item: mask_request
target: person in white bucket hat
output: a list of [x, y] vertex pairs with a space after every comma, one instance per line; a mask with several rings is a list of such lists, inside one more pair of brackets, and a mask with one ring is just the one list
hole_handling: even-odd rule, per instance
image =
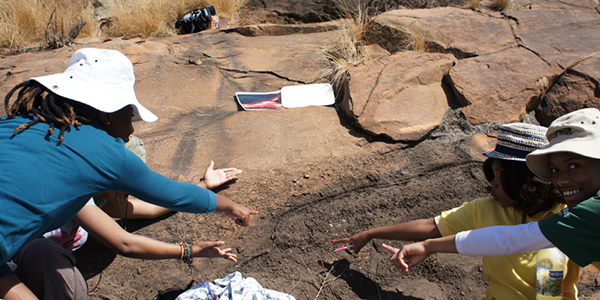
[[154, 122], [159, 118], [141, 105], [137, 99], [134, 89], [135, 81], [133, 66], [130, 60], [124, 55], [118, 51], [112, 50], [89, 48], [85, 48], [78, 51], [71, 57], [68, 68], [62, 73], [39, 77], [30, 79], [38, 82], [57, 95], [88, 105], [102, 112], [113, 113], [129, 105], [134, 107], [134, 116], [148, 122]]
[[536, 222], [512, 226], [495, 226], [463, 232], [454, 235], [404, 246], [399, 249], [389, 248], [394, 253], [393, 262], [404, 273], [411, 267], [419, 263], [431, 254], [437, 252], [458, 253], [466, 255], [482, 255], [497, 256], [521, 253], [544, 248], [557, 247], [579, 266], [592, 264], [600, 270], [600, 184], [600, 110], [593, 108], [586, 108], [569, 113], [556, 119], [549, 127], [547, 134], [549, 145], [533, 152], [527, 156], [527, 164], [531, 170], [541, 177], [551, 179], [553, 184], [562, 194], [569, 207], [560, 213]]
[[[0, 118], [0, 203], [5, 213], [0, 216], [0, 298], [11, 299], [18, 297], [35, 299], [35, 295], [19, 280], [7, 263], [19, 249], [48, 231], [59, 227], [71, 219], [88, 201], [89, 197], [108, 191], [120, 191], [156, 205], [177, 211], [197, 213], [223, 212], [239, 225], [249, 226], [250, 216], [259, 213], [197, 185], [174, 181], [149, 169], [143, 161], [124, 147], [133, 131], [132, 118], [136, 116], [145, 121], [155, 121], [157, 117], [141, 105], [135, 96], [133, 85], [135, 81], [132, 64], [122, 53], [114, 50], [84, 48], [75, 52], [67, 70], [63, 73], [33, 78], [14, 87], [5, 97], [6, 116]], [[167, 249], [173, 256], [182, 257], [189, 261], [198, 251], [196, 245], [173, 245]]]
[[[525, 161], [528, 154], [547, 145], [546, 127], [522, 123], [503, 124], [498, 131], [497, 141], [494, 150], [482, 153], [487, 157], [483, 164], [484, 174], [490, 185], [490, 196], [479, 198], [443, 212], [433, 218], [412, 220], [398, 224], [365, 230], [350, 237], [332, 241], [336, 243], [345, 243], [351, 245], [352, 250], [357, 253], [373, 239], [382, 239], [412, 241], [434, 238], [455, 234], [461, 231], [497, 225], [515, 225], [539, 220], [559, 212], [566, 207], [560, 195], [548, 181], [541, 181], [528, 168]], [[525, 254], [496, 257], [483, 256], [483, 270], [490, 283], [484, 299], [498, 299], [525, 300], [535, 298], [536, 289], [535, 262], [536, 250]], [[579, 269], [573, 262], [568, 261], [569, 270], [565, 273], [564, 299], [576, 299], [577, 291], [575, 285], [579, 279]]]

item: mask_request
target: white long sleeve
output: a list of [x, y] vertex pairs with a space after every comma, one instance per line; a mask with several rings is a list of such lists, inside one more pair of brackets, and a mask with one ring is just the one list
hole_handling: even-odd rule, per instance
[[540, 230], [538, 222], [530, 222], [530, 223], [511, 226], [495, 226], [461, 232], [456, 235], [455, 241], [458, 253], [466, 255], [477, 256], [500, 256], [528, 252], [544, 248], [553, 247], [553, 244], [547, 240]]

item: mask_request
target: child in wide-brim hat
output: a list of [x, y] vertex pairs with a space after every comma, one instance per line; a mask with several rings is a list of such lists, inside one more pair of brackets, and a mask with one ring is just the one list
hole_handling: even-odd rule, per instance
[[[525, 160], [528, 153], [548, 145], [545, 127], [522, 123], [513, 123], [500, 126], [495, 150], [483, 153], [489, 158], [484, 162], [483, 169], [491, 188], [491, 196], [481, 198], [465, 203], [459, 207], [443, 212], [435, 218], [416, 220], [390, 226], [371, 229], [347, 238], [333, 241], [350, 244], [356, 253], [371, 240], [375, 238], [412, 241], [451, 235], [466, 230], [498, 225], [514, 225], [542, 219], [561, 211], [566, 206], [561, 203], [562, 198], [548, 182], [540, 180], [527, 168]], [[535, 251], [526, 254], [497, 257], [484, 257], [484, 271], [490, 282], [485, 299], [531, 299], [535, 297], [536, 284], [535, 279]], [[578, 280], [579, 269], [573, 262], [568, 262], [569, 267], [565, 277], [565, 299], [576, 299], [575, 284]]]
[[468, 255], [490, 255], [494, 256], [514, 254], [556, 246], [579, 266], [593, 265], [598, 269], [600, 265], [600, 179], [600, 110], [593, 108], [586, 108], [569, 113], [556, 119], [549, 127], [547, 134], [549, 145], [533, 152], [527, 156], [527, 164], [531, 170], [543, 178], [550, 179], [563, 196], [569, 208], [558, 214], [536, 222], [513, 226], [497, 226], [462, 232], [456, 235], [403, 246], [399, 249], [387, 247], [394, 255], [391, 262], [405, 273], [411, 267], [419, 263], [429, 255], [438, 252], [458, 253]]

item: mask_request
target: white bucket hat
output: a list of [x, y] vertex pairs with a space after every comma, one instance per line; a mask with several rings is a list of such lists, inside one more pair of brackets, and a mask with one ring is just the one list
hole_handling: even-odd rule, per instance
[[511, 123], [500, 126], [496, 145], [494, 150], [483, 153], [485, 156], [496, 159], [525, 162], [526, 155], [534, 151], [549, 144], [545, 136], [547, 129], [546, 127], [531, 124], [521, 123]]
[[548, 166], [547, 154], [558, 152], [569, 152], [595, 159], [600, 159], [600, 111], [595, 108], [585, 108], [569, 113], [558, 118], [550, 124], [549, 128], [546, 135], [550, 143], [549, 145], [533, 152], [527, 156], [526, 160], [527, 164], [531, 171], [540, 177], [546, 179], [551, 179], [552, 174]]
[[140, 104], [136, 97], [134, 90], [135, 78], [131, 61], [123, 54], [115, 50], [88, 48], [82, 48], [74, 53], [70, 60], [68, 69], [63, 73], [31, 78], [58, 95], [90, 106], [102, 112], [113, 113], [129, 105], [134, 108], [134, 118], [150, 122], [155, 122], [159, 118]]

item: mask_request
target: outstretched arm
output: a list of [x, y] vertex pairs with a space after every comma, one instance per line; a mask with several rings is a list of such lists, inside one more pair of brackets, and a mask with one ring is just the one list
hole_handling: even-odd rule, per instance
[[146, 202], [118, 191], [110, 191], [94, 196], [97, 204], [104, 198], [106, 202], [101, 208], [105, 213], [114, 218], [127, 219], [151, 219], [159, 217], [172, 211], [172, 210]]
[[538, 222], [529, 222], [531, 223], [508, 226], [494, 226], [461, 232], [456, 235], [456, 247], [460, 254], [475, 256], [501, 256], [528, 252], [544, 248], [553, 247], [552, 243], [548, 241], [541, 231]]
[[376, 228], [364, 231], [348, 238], [333, 240], [334, 243], [345, 243], [354, 245], [352, 248], [355, 253], [359, 253], [362, 248], [371, 240], [375, 238], [382, 239], [396, 240], [413, 241], [420, 241], [431, 238], [441, 237], [441, 234], [437, 227], [433, 218], [429, 219], [420, 219], [394, 225]]
[[409, 268], [421, 262], [431, 254], [440, 252], [449, 253], [458, 253], [455, 244], [455, 236], [453, 235], [434, 239], [430, 239], [425, 241], [403, 246], [399, 249], [387, 245], [383, 245], [383, 248], [394, 254], [391, 260], [392, 264], [399, 268], [402, 275], [408, 272]]
[[[167, 259], [171, 258], [178, 259], [181, 254], [181, 249], [180, 245], [161, 242], [147, 237], [132, 234], [124, 230], [109, 216], [96, 206], [92, 205], [87, 205], [81, 209], [74, 219], [95, 238], [112, 250], [120, 255], [137, 258], [152, 259]], [[201, 242], [192, 246], [192, 251], [193, 257], [219, 257], [231, 260], [235, 262], [237, 256], [231, 252], [231, 249], [221, 249], [217, 248], [225, 243], [220, 241], [218, 242]]]
[[225, 213], [229, 217], [233, 219], [238, 225], [244, 226], [248, 226], [250, 221], [250, 216], [258, 214], [258, 211], [250, 209], [245, 206], [232, 201], [227, 197], [222, 195], [216, 194], [217, 200], [217, 204], [216, 211]]
[[[173, 211], [172, 210], [146, 202], [118, 191], [109, 191], [96, 196], [93, 198], [107, 198], [106, 203], [100, 208], [105, 212], [112, 217], [124, 219], [151, 219], [159, 217]], [[235, 168], [214, 169], [214, 160], [210, 164], [206, 169], [203, 178], [198, 185], [207, 189], [213, 189], [233, 180], [237, 180], [237, 175], [241, 174], [242, 170]]]
[[456, 235], [427, 240], [422, 242], [403, 246], [399, 249], [387, 246], [383, 247], [395, 254], [392, 258], [392, 263], [400, 269], [403, 274], [407, 272], [409, 268], [419, 263], [432, 253], [444, 252], [475, 256], [501, 256], [528, 252], [544, 248], [552, 247], [554, 245], [544, 237], [539, 228], [538, 222], [530, 222], [530, 223], [511, 226], [494, 226], [461, 232]]

